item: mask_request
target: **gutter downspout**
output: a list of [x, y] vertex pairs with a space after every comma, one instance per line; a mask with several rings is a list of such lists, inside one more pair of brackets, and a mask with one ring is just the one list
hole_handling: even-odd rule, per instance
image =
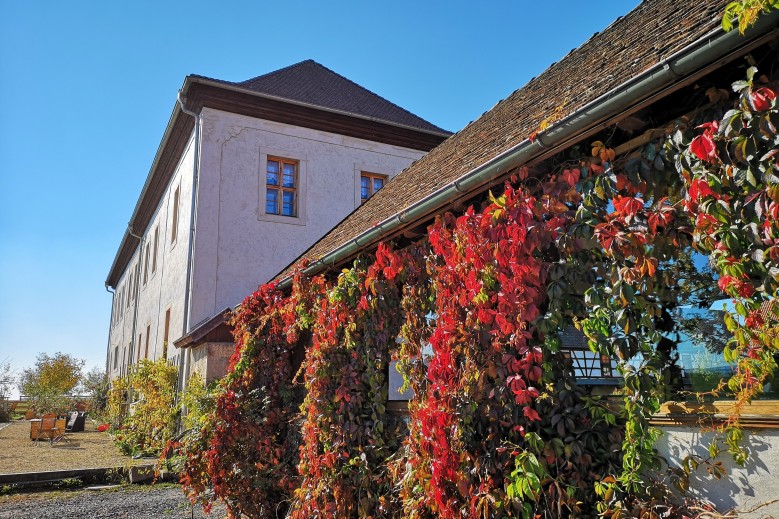
[[140, 273], [142, 265], [144, 238], [143, 236], [136, 235], [133, 231], [132, 225], [128, 223], [128, 233], [139, 240], [138, 257], [138, 262], [135, 267], [135, 272], [130, 272], [131, 278], [135, 274], [135, 284], [133, 288], [134, 295], [133, 296], [133, 318], [132, 331], [130, 343], [130, 348], [127, 367], [128, 372], [132, 364], [134, 350], [136, 346], [135, 342], [136, 338], [138, 310], [140, 293]]
[[[562, 144], [567, 140], [630, 107], [656, 92], [675, 83], [679, 78], [689, 76], [704, 67], [721, 59], [728, 53], [775, 29], [779, 13], [762, 16], [744, 37], [736, 31], [725, 33], [718, 28], [619, 86], [587, 104], [572, 114], [555, 123], [548, 129], [538, 135], [534, 141], [526, 139], [443, 187], [421, 199], [343, 244], [302, 270], [305, 275], [313, 275], [345, 259], [386, 236], [403, 225], [425, 216], [441, 207], [461, 194], [466, 193], [492, 180], [501, 174], [524, 164], [549, 149]], [[288, 276], [279, 281], [278, 288], [284, 290], [291, 286], [293, 276]]]
[[[192, 185], [192, 193], [188, 250], [187, 255], [187, 267], [184, 300], [184, 314], [182, 336], [188, 332], [191, 318], [192, 290], [192, 282], [197, 220], [197, 202], [199, 191], [200, 132], [201, 120], [200, 114], [189, 110], [185, 107], [186, 99], [179, 89], [177, 100], [183, 113], [191, 116], [195, 119], [193, 144], [194, 150]], [[182, 355], [179, 366], [179, 391], [186, 390], [186, 378], [189, 374], [189, 364], [192, 350], [188, 349]]]
[[104, 286], [106, 291], [112, 295], [111, 316], [109, 323], [109, 331], [107, 343], [106, 366], [106, 376], [108, 377], [109, 374], [111, 346], [112, 332], [114, 321], [116, 299], [115, 294], [115, 290], [112, 290], [106, 282]]

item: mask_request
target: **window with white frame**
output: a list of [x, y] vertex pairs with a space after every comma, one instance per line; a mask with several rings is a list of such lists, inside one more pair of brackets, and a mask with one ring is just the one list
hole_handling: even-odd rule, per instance
[[361, 204], [366, 201], [385, 185], [387, 179], [387, 175], [365, 172], [361, 172], [360, 185], [360, 194]]
[[298, 215], [297, 206], [298, 176], [299, 162], [295, 160], [268, 156], [266, 163], [266, 182], [265, 213], [293, 217]]
[[295, 151], [265, 148], [260, 149], [258, 169], [258, 194], [257, 219], [263, 221], [296, 225], [306, 225], [306, 180], [307, 160], [306, 156]]

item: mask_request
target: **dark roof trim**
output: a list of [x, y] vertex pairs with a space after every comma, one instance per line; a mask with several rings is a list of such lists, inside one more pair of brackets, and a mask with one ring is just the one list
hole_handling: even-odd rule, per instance
[[[779, 11], [762, 17], [744, 36], [735, 31], [726, 33], [719, 27], [613, 89], [591, 101], [537, 135], [534, 141], [526, 139], [458, 178], [352, 238], [311, 263], [302, 271], [308, 275], [313, 275], [353, 257], [410, 224], [433, 214], [451, 202], [476, 191], [503, 174], [559, 147], [597, 126], [605, 124], [615, 116], [668, 88], [714, 64], [719, 65], [740, 49], [756, 46], [755, 41], [771, 38], [779, 20]], [[287, 267], [280, 275], [279, 288], [285, 289], [292, 284], [291, 268]]]
[[[204, 106], [230, 112], [354, 137], [428, 152], [452, 134], [446, 132], [435, 132], [316, 106], [256, 92], [213, 80], [188, 75], [179, 91], [188, 110], [199, 113]], [[161, 142], [128, 225], [134, 234], [144, 234], [185, 150], [194, 129], [194, 119], [183, 113], [177, 101], [174, 107]], [[106, 286], [115, 288], [140, 243], [130, 232], [125, 232], [105, 282]]]
[[212, 81], [189, 77], [182, 91], [188, 109], [197, 113], [205, 106], [223, 111], [299, 126], [422, 151], [429, 151], [452, 134], [418, 129], [413, 127], [327, 108], [307, 104]]
[[[387, 120], [356, 113], [304, 102], [260, 92], [232, 83], [228, 83], [214, 79], [195, 75], [191, 75], [187, 77], [188, 84], [199, 84], [213, 86], [223, 90], [227, 90], [252, 96], [313, 109], [320, 111], [343, 115], [353, 118], [362, 119], [387, 125], [446, 138], [452, 134], [452, 132], [431, 130]], [[186, 87], [181, 91], [187, 96]]]
[[185, 348], [191, 346], [196, 346], [207, 335], [221, 326], [227, 324], [232, 311], [229, 307], [199, 325], [187, 334], [172, 342], [176, 348]]

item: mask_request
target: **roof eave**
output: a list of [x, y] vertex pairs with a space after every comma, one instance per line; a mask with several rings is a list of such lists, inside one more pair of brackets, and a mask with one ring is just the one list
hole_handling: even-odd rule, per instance
[[[303, 271], [306, 275], [314, 275], [371, 247], [400, 228], [426, 217], [467, 193], [472, 193], [506, 172], [531, 160], [612, 119], [620, 112], [647, 99], [708, 66], [721, 62], [730, 54], [770, 37], [779, 22], [779, 11], [760, 18], [743, 36], [734, 31], [726, 33], [720, 28], [714, 30], [590, 102], [552, 125], [533, 140], [526, 139], [449, 183], [354, 237], [308, 265]], [[291, 285], [292, 275], [288, 274], [278, 279], [278, 288], [285, 289]]]
[[[117, 251], [105, 282], [106, 286], [116, 288], [119, 273], [115, 272], [115, 268], [118, 266], [119, 258], [129, 239], [138, 240], [129, 232], [137, 233], [138, 229], [134, 228], [140, 208], [142, 207], [144, 199], [147, 195], [151, 182], [158, 167], [165, 148], [167, 145], [176, 120], [183, 113], [177, 100], [174, 106], [163, 136], [155, 154], [155, 156], [131, 216], [128, 222], [128, 227], [124, 234]], [[187, 86], [186, 79], [181, 91], [183, 92]]]
[[204, 337], [219, 327], [228, 323], [232, 310], [228, 307], [210, 318], [206, 320], [185, 335], [173, 341], [173, 345], [179, 349], [186, 348], [192, 346], [197, 346]]
[[443, 131], [437, 131], [429, 130], [384, 119], [372, 117], [347, 111], [331, 108], [278, 96], [262, 93], [236, 85], [208, 79], [203, 77], [189, 75], [186, 80], [193, 82], [224, 89], [261, 98], [313, 109], [383, 124], [403, 129], [443, 138], [451, 136], [453, 132]]

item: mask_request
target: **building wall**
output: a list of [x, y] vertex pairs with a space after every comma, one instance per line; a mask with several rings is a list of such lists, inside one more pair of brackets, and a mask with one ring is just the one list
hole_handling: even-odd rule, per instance
[[[172, 358], [178, 353], [171, 343], [183, 333], [183, 315], [190, 213], [192, 193], [192, 176], [194, 161], [194, 138], [189, 143], [147, 229], [133, 232], [143, 232], [141, 245], [137, 248], [132, 260], [118, 282], [114, 298], [124, 298], [123, 309], [117, 314], [112, 313], [112, 319], [108, 366], [110, 378], [126, 373], [130, 350], [132, 346], [132, 364], [140, 358], [156, 359], [163, 356], [166, 310], [170, 309], [170, 318], [167, 357]], [[127, 308], [126, 295], [136, 268], [138, 281], [137, 292], [138, 311], [134, 334], [133, 327], [135, 304]], [[176, 241], [171, 240], [172, 235], [174, 198], [178, 188], [179, 194]], [[155, 232], [158, 232], [157, 266], [153, 269]], [[112, 356], [117, 347], [123, 353], [115, 369]], [[149, 247], [148, 274], [145, 250], [148, 243]], [[134, 278], [132, 290], [137, 290]], [[148, 353], [145, 347], [148, 334]]]
[[[745, 519], [754, 519], [779, 516], [779, 480], [775, 477], [779, 469], [779, 430], [773, 429], [745, 430], [744, 446], [749, 450], [749, 458], [744, 467], [738, 467], [725, 452], [720, 456], [727, 470], [727, 475], [719, 480], [709, 477], [701, 465], [691, 483], [691, 490], [694, 494], [710, 501], [717, 506], [720, 512], [736, 509], [742, 512], [758, 507], [753, 513], [740, 513], [739, 517]], [[692, 452], [704, 458], [708, 458], [707, 450], [714, 434], [710, 432], [702, 432], [700, 427], [690, 426], [668, 426], [663, 428], [665, 433], [656, 446], [660, 454], [677, 466], [679, 461]]]
[[[205, 108], [202, 113], [191, 315], [189, 330], [184, 330], [184, 314], [193, 166], [195, 158], [193, 136], [147, 229], [133, 232], [143, 232], [143, 241], [117, 285], [115, 298], [123, 297], [123, 308], [112, 316], [108, 365], [111, 378], [126, 373], [128, 364], [143, 358], [156, 359], [162, 357], [166, 310], [171, 310], [167, 357], [178, 366], [180, 353], [172, 343], [201, 322], [238, 303], [289, 264], [325, 233], [360, 204], [359, 185], [362, 170], [391, 178], [425, 153], [419, 151]], [[265, 161], [268, 154], [299, 160], [298, 218], [264, 214]], [[133, 333], [135, 302], [127, 306], [130, 273], [138, 268], [137, 319]], [[179, 191], [178, 231], [175, 242], [171, 242], [173, 199], [177, 187]], [[155, 231], [159, 233], [156, 269], [152, 270]], [[120, 359], [114, 368], [113, 355], [118, 348]], [[146, 262], [146, 246], [150, 248], [148, 274]]]
[[207, 384], [224, 376], [227, 371], [229, 360], [235, 349], [234, 343], [216, 342], [210, 343], [204, 343], [191, 348], [191, 373], [197, 372]]
[[[207, 108], [203, 112], [203, 129], [194, 272], [194, 288], [191, 315], [191, 328], [228, 307], [234, 306], [279, 272], [360, 204], [359, 191], [360, 171], [367, 171], [392, 177], [424, 154], [423, 152], [285, 124], [272, 122]], [[268, 154], [300, 161], [299, 205], [296, 218], [265, 214], [265, 161]]]
[[119, 279], [113, 298], [109, 348], [108, 355], [108, 371], [110, 378], [124, 373], [128, 365], [128, 356], [132, 331], [133, 314], [135, 306], [132, 298], [134, 291], [134, 273], [137, 266], [137, 251], [129, 262], [127, 268]]

